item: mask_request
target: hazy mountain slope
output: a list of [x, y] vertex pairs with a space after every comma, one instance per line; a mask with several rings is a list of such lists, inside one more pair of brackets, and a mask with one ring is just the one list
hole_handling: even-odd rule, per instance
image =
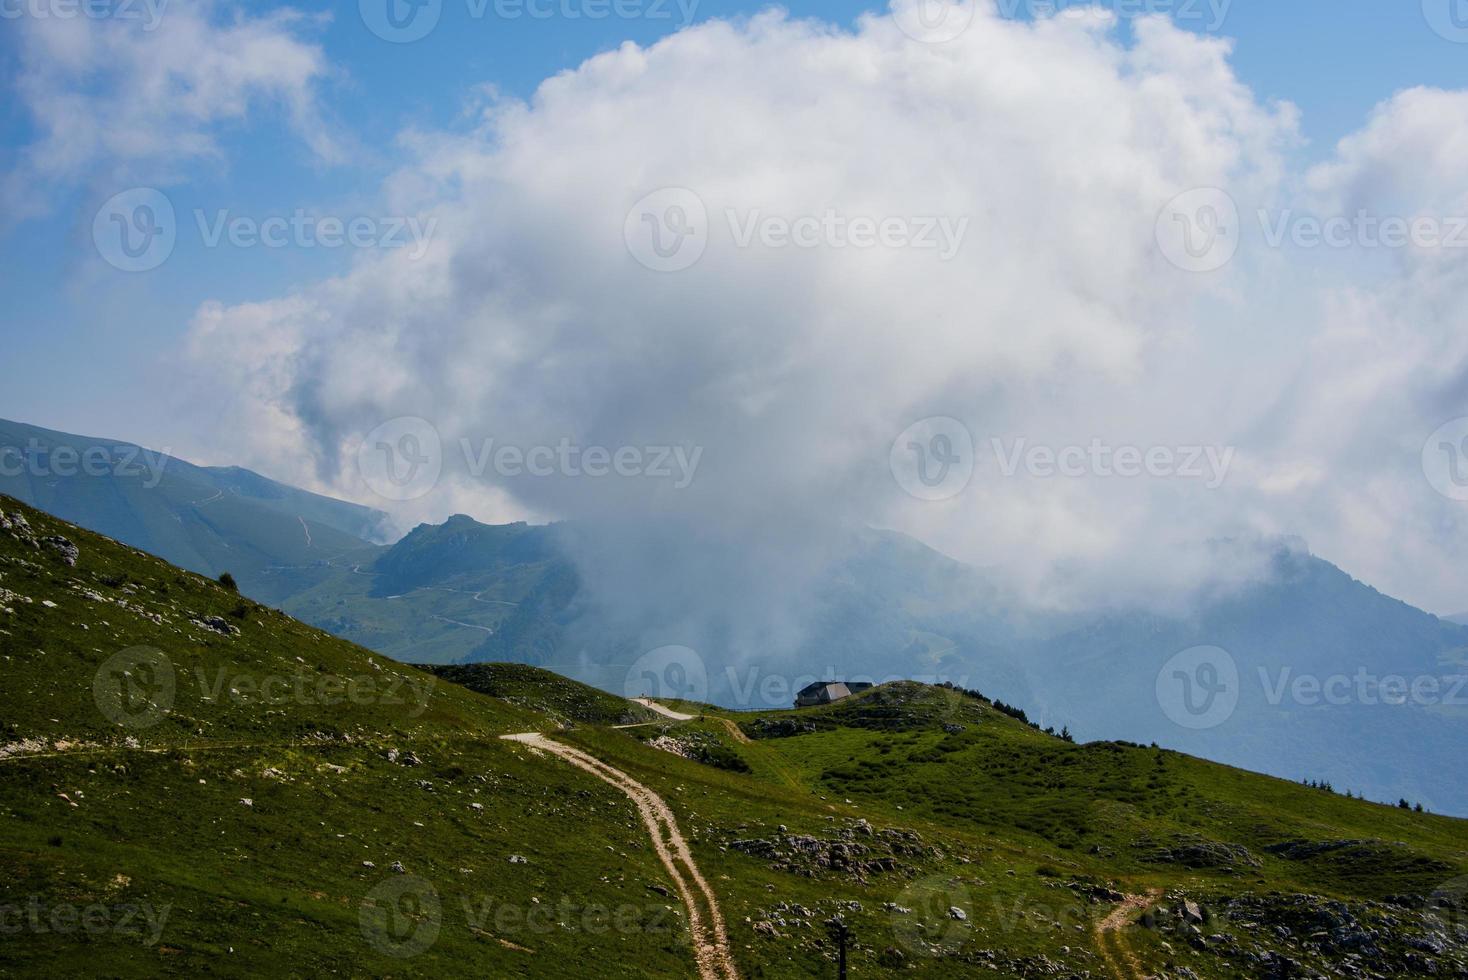
[[1468, 839], [1464, 822], [1363, 803], [1170, 753], [1114, 744], [1070, 745], [1025, 726], [974, 694], [910, 684], [889, 685], [830, 709], [737, 716], [694, 705], [698, 719], [617, 730], [616, 700], [523, 665], [450, 669], [494, 698], [382, 659], [143, 554], [0, 497], [0, 870], [8, 884], [0, 972], [64, 977], [105, 969], [113, 976], [283, 975], [514, 976], [687, 977], [694, 969], [679, 903], [626, 796], [589, 775], [498, 735], [546, 731], [617, 767], [660, 795], [720, 903], [742, 977], [830, 976], [834, 955], [824, 922], [839, 913], [852, 932], [855, 977], [1047, 976], [1069, 978], [1167, 974], [1206, 977], [1462, 974], [1468, 967], [1468, 942], [1457, 931]]
[[[1449, 776], [1468, 715], [1468, 631], [1379, 593], [1324, 561], [1297, 550], [1280, 549], [1270, 579], [1208, 604], [1184, 619], [1142, 614], [1106, 616], [1018, 646], [1016, 660], [1024, 666], [1024, 686], [999, 692], [1040, 710], [1056, 724], [1065, 723], [1083, 737], [1116, 737], [1164, 744], [1206, 757], [1287, 777], [1318, 779], [1386, 801], [1403, 796], [1443, 812], [1468, 813], [1468, 787]], [[1217, 647], [1238, 672], [1237, 705], [1224, 716], [1191, 718], [1182, 704], [1183, 691], [1167, 676], [1160, 696], [1157, 678], [1174, 655], [1200, 645]], [[1420, 700], [1407, 693], [1400, 704], [1387, 703], [1375, 681], [1394, 676], [1438, 691]]]
[[229, 570], [249, 593], [273, 602], [300, 589], [310, 567], [364, 545], [385, 527], [388, 519], [381, 512], [296, 489], [236, 467], [205, 468], [118, 440], [78, 436], [0, 419], [0, 492], [208, 576]]
[[[406, 635], [423, 636], [427, 628], [463, 660], [516, 660], [549, 666], [621, 693], [640, 656], [665, 643], [683, 643], [698, 656], [691, 694], [744, 708], [786, 704], [802, 682], [833, 673], [876, 680], [904, 675], [980, 687], [1031, 709], [1035, 717], [1091, 738], [1112, 737], [1159, 743], [1284, 777], [1324, 780], [1385, 801], [1404, 796], [1443, 812], [1468, 813], [1468, 789], [1451, 777], [1451, 763], [1465, 720], [1462, 704], [1304, 703], [1291, 692], [1299, 677], [1326, 679], [1339, 675], [1440, 677], [1444, 702], [1468, 652], [1468, 631], [1377, 592], [1291, 543], [1281, 543], [1268, 578], [1202, 604], [1186, 617], [1122, 612], [1097, 615], [1020, 613], [984, 575], [896, 533], [861, 531], [809, 603], [808, 642], [800, 648], [749, 651], [720, 644], [717, 629], [683, 640], [673, 608], [666, 623], [646, 622], [633, 629], [589, 600], [573, 564], [559, 551], [567, 527], [488, 527], [459, 516], [442, 527], [422, 526], [347, 582], [353, 589], [375, 595], [411, 590], [406, 596], [363, 608], [354, 627], [292, 604], [310, 619], [377, 646], [370, 633], [351, 631], [384, 604], [397, 606], [393, 619]], [[1157, 676], [1174, 655], [1201, 644], [1220, 647], [1235, 661], [1240, 679], [1237, 709], [1215, 727], [1197, 730], [1179, 725], [1159, 698]], [[430, 625], [406, 619], [412, 597], [433, 596], [440, 610]], [[413, 651], [439, 653], [439, 643], [425, 643]]]

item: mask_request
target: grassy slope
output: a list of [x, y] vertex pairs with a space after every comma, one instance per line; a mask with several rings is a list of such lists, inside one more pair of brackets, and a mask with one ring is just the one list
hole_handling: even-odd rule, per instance
[[[545, 976], [690, 976], [691, 959], [658, 888], [667, 885], [626, 797], [577, 771], [496, 738], [507, 731], [554, 731], [558, 720], [622, 721], [615, 700], [529, 667], [491, 667], [468, 679], [494, 698], [396, 664], [231, 595], [213, 583], [28, 510], [37, 534], [63, 534], [82, 548], [75, 568], [0, 531], [0, 588], [35, 599], [0, 615], [0, 749], [33, 739], [47, 754], [0, 759], [0, 910], [68, 907], [170, 909], [157, 942], [111, 930], [65, 934], [27, 924], [0, 943], [0, 972], [74, 975], [105, 961], [116, 975], [223, 973]], [[1087, 895], [1094, 886], [1195, 896], [1212, 914], [1205, 931], [1238, 935], [1237, 948], [1280, 952], [1319, 967], [1330, 963], [1305, 947], [1314, 925], [1292, 920], [1289, 940], [1221, 915], [1228, 898], [1275, 892], [1345, 900], [1382, 938], [1387, 974], [1422, 928], [1417, 910], [1427, 893], [1468, 870], [1468, 824], [1358, 802], [1170, 753], [1113, 744], [1067, 745], [954, 691], [896, 684], [829, 708], [748, 716], [697, 705], [698, 720], [619, 730], [588, 723], [559, 734], [642, 780], [667, 798], [722, 903], [741, 970], [749, 977], [831, 976], [822, 920], [840, 908], [857, 934], [853, 976], [1108, 975], [1108, 956], [1091, 927], [1116, 904]], [[171, 710], [146, 727], [118, 727], [99, 706], [92, 679], [109, 656], [143, 643], [164, 651], [176, 670]], [[1148, 970], [1187, 966], [1201, 976], [1258, 976], [1258, 965], [1192, 947], [1170, 932], [1128, 928], [1125, 944]], [[836, 841], [857, 860], [893, 855], [897, 867], [856, 875], [797, 858], [787, 867], [739, 841], [770, 840], [790, 854], [789, 834]], [[1198, 839], [1248, 848], [1259, 865], [1194, 869], [1157, 853]], [[374, 931], [370, 893], [425, 881], [440, 911], [404, 903], [394, 931]], [[747, 774], [698, 763], [644, 744], [659, 735], [720, 745], [750, 766]], [[1291, 840], [1382, 840], [1313, 859], [1286, 861], [1265, 847]], [[378, 696], [325, 704], [320, 680], [370, 677]], [[249, 687], [273, 676], [300, 678], [305, 695], [265, 701]], [[399, 939], [426, 938], [422, 923], [441, 922], [441, 935], [418, 956], [392, 957]], [[216, 615], [241, 631], [228, 637], [189, 620]], [[220, 673], [241, 695], [205, 699]], [[790, 719], [813, 732], [765, 738]], [[554, 911], [556, 925], [526, 925], [523, 916]], [[1392, 894], [1401, 905], [1369, 905]]]
[[[1044, 970], [1042, 955], [1064, 975], [1108, 975], [1092, 926], [1116, 906], [1091, 900], [1084, 886], [1101, 885], [1134, 895], [1159, 889], [1175, 900], [1186, 894], [1211, 911], [1203, 930], [1237, 937], [1232, 959], [1190, 947], [1166, 932], [1128, 928], [1126, 942], [1149, 971], [1186, 966], [1201, 976], [1257, 977], [1261, 968], [1244, 958], [1249, 950], [1277, 952], [1318, 968], [1341, 963], [1339, 953], [1319, 958], [1306, 945], [1315, 925], [1280, 912], [1277, 921], [1295, 928], [1288, 940], [1220, 915], [1229, 899], [1276, 894], [1283, 910], [1296, 901], [1311, 910], [1340, 899], [1369, 928], [1378, 928], [1383, 954], [1372, 967], [1402, 976], [1409, 942], [1433, 931], [1420, 915], [1428, 896], [1468, 870], [1468, 823], [1356, 801], [1172, 753], [1116, 744], [1069, 745], [953, 691], [896, 684], [839, 706], [741, 716], [703, 705], [699, 721], [660, 726], [669, 737], [719, 736], [751, 764], [752, 778], [629, 744], [624, 733], [582, 730], [568, 736], [662, 792], [696, 832], [695, 855], [717, 881], [743, 965], [750, 976], [823, 976], [828, 966], [818, 928], [779, 928], [779, 938], [760, 934], [755, 928], [780, 900], [829, 909], [833, 900], [859, 901], [862, 909], [845, 912], [862, 946], [854, 956], [862, 976], [908, 974], [943, 976], [997, 962], [1002, 974]], [[828, 838], [857, 817], [879, 828], [915, 829], [927, 844], [921, 856], [902, 858], [903, 871], [858, 882], [844, 873], [824, 871], [808, 879], [727, 846], [735, 839], [781, 837], [779, 830]], [[1247, 847], [1258, 863], [1200, 869], [1158, 858], [1158, 850], [1199, 840]], [[1288, 841], [1377, 841], [1309, 860], [1285, 860], [1264, 848]], [[758, 732], [758, 719], [795, 718], [819, 731], [741, 744], [725, 722]], [[958, 924], [946, 912], [956, 904], [970, 915]], [[883, 909], [888, 901], [913, 911], [903, 914]], [[891, 701], [905, 701], [908, 711], [893, 712]]]
[[[686, 976], [692, 963], [665, 898], [648, 887], [668, 885], [630, 804], [621, 794], [564, 766], [529, 757], [495, 737], [502, 733], [555, 727], [535, 712], [440, 682], [245, 601], [206, 580], [0, 498], [0, 511], [23, 511], [38, 535], [62, 534], [82, 548], [75, 568], [0, 531], [0, 587], [35, 601], [8, 600], [0, 622], [0, 745], [43, 740], [46, 755], [0, 760], [0, 909], [7, 910], [0, 974], [82, 975], [104, 961], [116, 975], [225, 973], [564, 976], [566, 962], [579, 962], [584, 976]], [[97, 707], [92, 678], [109, 656], [143, 643], [164, 651], [176, 669], [172, 710], [150, 727], [119, 728]], [[364, 938], [361, 907], [374, 887], [423, 879], [440, 901], [441, 934], [425, 953], [405, 960], [383, 953], [397, 946]], [[111, 929], [84, 933], [52, 929], [48, 916], [71, 907], [92, 909], [116, 924], [127, 909], [169, 910], [156, 943]], [[301, 678], [306, 697], [265, 698], [249, 689], [270, 677]], [[322, 703], [340, 696], [317, 682], [357, 679], [358, 702]], [[212, 614], [233, 623], [241, 632], [229, 638], [187, 621]], [[653, 928], [606, 929], [601, 907]], [[240, 697], [205, 700], [221, 669]], [[550, 909], [571, 928], [523, 918]], [[423, 936], [408, 917], [389, 938]], [[161, 625], [116, 604], [116, 598], [165, 619]], [[32, 903], [41, 910], [39, 929], [28, 920]], [[402, 862], [406, 877], [388, 872], [393, 861]], [[365, 677], [378, 694], [363, 697]], [[408, 752], [422, 764], [401, 764]]]

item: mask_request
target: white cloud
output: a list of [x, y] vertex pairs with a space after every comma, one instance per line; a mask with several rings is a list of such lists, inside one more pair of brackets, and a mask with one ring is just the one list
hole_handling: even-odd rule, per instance
[[26, 16], [6, 22], [19, 39], [18, 74], [13, 84], [15, 96], [31, 118], [36, 137], [18, 153], [18, 166], [4, 178], [0, 196], [12, 218], [45, 213], [49, 192], [87, 178], [162, 184], [179, 178], [184, 163], [219, 156], [218, 132], [264, 106], [280, 112], [316, 157], [337, 160], [341, 152], [322, 118], [316, 88], [330, 71], [321, 47], [302, 38], [313, 22], [288, 8], [252, 18], [232, 6], [203, 2], [162, 6], [156, 19]]
[[[699, 445], [705, 454], [694, 486], [679, 493], [647, 480], [543, 479], [473, 480], [449, 459], [445, 490], [398, 512], [418, 519], [466, 509], [485, 519], [531, 516], [604, 517], [655, 529], [663, 565], [672, 595], [694, 580], [750, 604], [787, 602], [824, 547], [827, 522], [868, 522], [906, 529], [958, 557], [996, 568], [1037, 600], [1070, 604], [1174, 597], [1209, 579], [1247, 576], [1247, 560], [1221, 569], [1203, 539], [1297, 532], [1374, 583], [1429, 604], [1456, 605], [1429, 577], [1465, 542], [1413, 456], [1451, 398], [1422, 395], [1429, 378], [1445, 392], [1465, 363], [1438, 268], [1432, 293], [1417, 293], [1398, 267], [1353, 293], [1351, 275], [1328, 264], [1302, 273], [1290, 256], [1248, 254], [1212, 277], [1181, 272], [1159, 255], [1153, 223], [1166, 201], [1191, 187], [1225, 187], [1241, 202], [1276, 202], [1296, 180], [1284, 162], [1298, 142], [1293, 107], [1261, 104], [1231, 72], [1229, 46], [1142, 18], [1130, 47], [1090, 18], [1006, 22], [980, 7], [972, 27], [947, 45], [914, 43], [885, 18], [865, 19], [854, 33], [769, 13], [738, 24], [713, 21], [644, 48], [629, 44], [546, 81], [528, 104], [493, 100], [472, 132], [409, 134], [417, 159], [388, 185], [390, 213], [432, 212], [441, 223], [426, 257], [367, 256], [351, 274], [269, 303], [203, 309], [195, 328], [196, 359], [215, 389], [240, 392], [257, 465], [377, 504], [352, 469], [351, 448], [376, 423], [401, 414], [430, 418], [446, 437], [516, 444]], [[957, 499], [933, 504], [905, 496], [886, 469], [891, 441], [917, 418], [960, 417], [983, 448], [992, 436], [1052, 445], [1237, 446], [1237, 469], [1221, 490], [1190, 480], [1002, 478], [990, 464]], [[945, 215], [970, 221], [952, 262], [922, 250], [736, 247], [724, 215], [820, 216], [827, 209], [867, 217]], [[692, 188], [710, 215], [706, 253], [682, 273], [649, 272], [630, 256], [622, 238], [628, 207], [660, 187]], [[1358, 162], [1315, 185], [1363, 186]], [[1403, 527], [1411, 545], [1383, 541], [1381, 527]], [[727, 567], [690, 573], [695, 552]], [[657, 602], [658, 581], [625, 575]], [[1347, 141], [1341, 161], [1376, 159]]]

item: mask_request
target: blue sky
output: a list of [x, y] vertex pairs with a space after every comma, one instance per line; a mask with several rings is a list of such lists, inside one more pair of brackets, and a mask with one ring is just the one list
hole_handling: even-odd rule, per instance
[[[464, 511], [486, 520], [575, 516], [630, 504], [603, 485], [452, 480], [412, 507], [375, 499], [345, 459], [370, 427], [394, 416], [430, 417], [449, 437], [702, 446], [708, 478], [679, 500], [719, 521], [757, 501], [786, 513], [744, 515], [763, 528], [804, 512], [898, 527], [976, 563], [1016, 561], [1015, 578], [1054, 601], [1119, 601], [1162, 580], [1193, 582], [1179, 539], [1295, 534], [1357, 575], [1439, 612], [1468, 608], [1459, 568], [1468, 516], [1422, 455], [1428, 436], [1468, 410], [1460, 252], [1441, 249], [1269, 245], [1204, 269], [1167, 250], [1160, 218], [1181, 199], [1190, 230], [1226, 188], [1249, 235], [1251, 212], [1453, 218], [1468, 211], [1468, 1], [1110, 0], [1119, 23], [1107, 34], [1031, 0], [982, 0], [969, 29], [939, 44], [913, 38], [909, 22], [875, 5], [804, 1], [785, 8], [812, 28], [761, 19], [762, 7], [698, 0], [688, 31], [677, 0], [532, 0], [547, 16], [515, 15], [529, 0], [445, 0], [435, 27], [413, 43], [392, 43], [373, 31], [387, 0], [325, 5], [172, 0], [152, 32], [131, 21], [62, 19], [67, 0], [0, 1], [0, 193], [5, 372], [0, 417], [169, 449], [204, 463], [241, 463], [296, 484], [389, 507], [409, 522]], [[743, 208], [886, 208], [885, 216], [945, 216], [967, 235], [957, 261], [935, 267], [922, 256], [716, 250], [682, 276], [664, 276], [621, 239], [644, 195], [672, 188]], [[973, 507], [914, 506], [885, 472], [890, 440], [923, 417], [963, 419], [976, 439], [1210, 447], [1237, 459], [1224, 489], [1168, 481], [977, 481], [962, 499]], [[435, 221], [425, 261], [401, 261], [405, 249], [209, 246], [197, 219], [222, 213], [256, 222], [302, 214], [382, 222], [399, 213]], [[177, 216], [177, 244], [156, 269], [122, 272], [94, 241], [112, 196], [132, 188], [159, 188]], [[1130, 14], [1150, 9], [1171, 17], [1176, 30]]]
[[[176, 368], [169, 359], [197, 305], [207, 299], [235, 302], [269, 296], [344, 266], [345, 253], [213, 249], [185, 240], [164, 269], [143, 278], [96, 268], [85, 229], [101, 189], [82, 184], [61, 189], [51, 213], [3, 226], [0, 255], [6, 301], [5, 334], [12, 355], [42, 369], [10, 376], [0, 394], [0, 414], [60, 428], [166, 440], [174, 412], [163, 380]], [[352, 6], [290, 4], [323, 20], [303, 34], [321, 44], [334, 69], [323, 96], [332, 117], [358, 144], [351, 161], [340, 165], [317, 162], [268, 112], [221, 133], [222, 159], [200, 162], [168, 184], [181, 209], [227, 207], [259, 215], [336, 206], [356, 195], [370, 196], [398, 159], [393, 140], [402, 129], [451, 127], [460, 121], [470, 92], [483, 84], [528, 99], [542, 80], [629, 40], [645, 46], [678, 27], [683, 15], [671, 0], [660, 18], [472, 17], [468, 0], [447, 0], [438, 27], [416, 43], [388, 44], [369, 31]], [[1416, 3], [1233, 0], [1217, 33], [1236, 42], [1235, 69], [1261, 98], [1290, 100], [1302, 111], [1301, 127], [1315, 152], [1359, 127], [1373, 105], [1413, 84], [1456, 88], [1468, 83], [1468, 45], [1449, 43], [1432, 31]], [[847, 27], [879, 5], [824, 1], [785, 4], [791, 14]], [[6, 98], [0, 122], [7, 161], [36, 135], [21, 101]], [[694, 21], [745, 16], [764, 8], [725, 0], [696, 0]], [[1, 64], [12, 84], [17, 58], [15, 31], [6, 30]], [[1182, 26], [1206, 31], [1207, 9], [1203, 3], [1176, 18]], [[248, 2], [240, 8], [257, 13], [272, 5]], [[1033, 6], [1019, 4], [1017, 16], [1034, 15]]]

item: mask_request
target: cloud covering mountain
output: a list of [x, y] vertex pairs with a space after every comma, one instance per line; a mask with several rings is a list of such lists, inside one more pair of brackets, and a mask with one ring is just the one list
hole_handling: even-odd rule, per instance
[[[1464, 106], [1462, 93], [1407, 91], [1383, 103], [1362, 131], [1323, 156], [1303, 148], [1293, 107], [1261, 100], [1234, 75], [1229, 44], [1144, 17], [1125, 34], [1106, 16], [1009, 21], [978, 4], [970, 28], [943, 44], [914, 41], [892, 17], [867, 17], [852, 31], [776, 14], [702, 24], [643, 48], [629, 43], [545, 81], [528, 103], [483, 94], [470, 126], [402, 134], [413, 157], [384, 187], [384, 213], [432, 215], [440, 222], [428, 252], [367, 255], [349, 274], [258, 302], [204, 305], [192, 325], [192, 353], [251, 461], [286, 479], [382, 505], [359, 473], [357, 448], [377, 423], [405, 415], [429, 420], [446, 450], [435, 492], [392, 507], [405, 523], [465, 511], [484, 519], [616, 517], [628, 541], [585, 558], [607, 590], [635, 580], [653, 603], [675, 594], [723, 609], [733, 596], [775, 619], [792, 608], [841, 521], [898, 527], [965, 561], [1000, 570], [1034, 602], [1062, 607], [1184, 603], [1210, 582], [1250, 580], [1259, 567], [1219, 567], [1202, 540], [1299, 533], [1321, 554], [1430, 609], [1462, 608], [1455, 561], [1466, 542], [1462, 507], [1423, 479], [1424, 441], [1464, 408], [1468, 346], [1457, 296], [1467, 253], [1448, 247], [1313, 247], [1296, 233], [1301, 215], [1441, 216], [1454, 203], [1453, 131], [1429, 122]], [[648, 477], [474, 473], [472, 451], [491, 438], [499, 446], [700, 447], [703, 460], [688, 488]], [[913, 422], [938, 415], [961, 421], [975, 444], [975, 474], [959, 494], [935, 503], [906, 494], [888, 467], [893, 443]], [[1222, 482], [1188, 476], [1053, 475], [1026, 462], [1005, 474], [1014, 446], [1057, 453], [1098, 441], [1109, 450], [1231, 453]], [[705, 212], [703, 253], [681, 272], [646, 268], [626, 242], [641, 196], [669, 187], [691, 192]], [[1164, 242], [1168, 202], [1198, 188], [1223, 188], [1239, 209], [1233, 260], [1206, 273], [1180, 267]], [[829, 217], [965, 222], [955, 255], [920, 246], [832, 247]], [[817, 227], [818, 248], [760, 235], [770, 218]]]

